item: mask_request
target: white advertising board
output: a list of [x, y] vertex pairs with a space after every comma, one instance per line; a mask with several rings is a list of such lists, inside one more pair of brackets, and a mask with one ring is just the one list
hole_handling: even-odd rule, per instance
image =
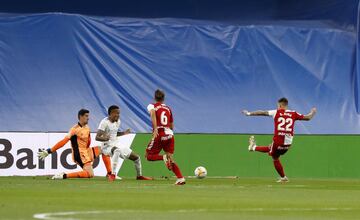
[[[40, 161], [37, 156], [39, 149], [52, 147], [54, 145], [65, 137], [66, 133], [24, 133], [4, 132], [0, 132], [0, 176], [25, 176], [48, 175], [53, 175], [62, 172], [73, 172], [82, 169], [72, 161], [70, 141], [63, 147], [58, 150], [57, 152], [50, 155], [44, 161]], [[101, 158], [100, 156], [98, 159], [94, 161], [94, 172], [95, 176], [106, 176], [106, 170]], [[135, 137], [135, 134], [131, 134], [119, 137], [118, 137], [122, 146], [130, 147]], [[95, 134], [91, 133], [91, 139], [92, 137], [91, 146], [100, 146], [99, 142], [95, 141]], [[122, 159], [118, 166], [117, 170], [119, 170], [122, 164]]]

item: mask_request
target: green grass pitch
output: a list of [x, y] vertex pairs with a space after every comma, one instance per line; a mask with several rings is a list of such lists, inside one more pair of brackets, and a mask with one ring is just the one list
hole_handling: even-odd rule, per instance
[[54, 181], [44, 177], [0, 177], [0, 219], [35, 219], [78, 219], [175, 219], [278, 219], [360, 219], [360, 179], [299, 179], [293, 178], [290, 183], [282, 184], [275, 183], [273, 178], [201, 179], [188, 179], [187, 184], [183, 186], [173, 186], [174, 180], [159, 179], [152, 181], [139, 181], [128, 179], [111, 183], [102, 178]]

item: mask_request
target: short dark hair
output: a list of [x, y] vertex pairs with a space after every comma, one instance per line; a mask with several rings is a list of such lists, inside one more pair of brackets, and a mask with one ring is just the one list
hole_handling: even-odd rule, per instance
[[90, 112], [88, 111], [90, 110], [84, 109], [80, 109], [78, 112], [78, 118], [79, 120], [81, 115], [82, 116]]
[[154, 97], [155, 101], [161, 102], [164, 101], [165, 97], [165, 94], [162, 90], [158, 89], [155, 91]]
[[288, 104], [288, 99], [284, 97], [282, 99], [281, 97], [278, 101], [278, 103], [281, 103], [285, 105], [286, 107]]
[[111, 111], [116, 109], [120, 109], [119, 106], [115, 105], [111, 105], [108, 109], [108, 115], [110, 115]]

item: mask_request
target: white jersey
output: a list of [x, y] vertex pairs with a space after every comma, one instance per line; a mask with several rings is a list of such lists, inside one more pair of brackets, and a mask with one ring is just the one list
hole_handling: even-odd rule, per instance
[[108, 118], [109, 117], [105, 117], [100, 123], [98, 127], [98, 129], [103, 131], [107, 134], [108, 134], [110, 138], [108, 142], [104, 142], [105, 146], [108, 143], [113, 143], [117, 141], [117, 133], [119, 130], [121, 122], [119, 118], [119, 120], [115, 122], [111, 122]]
[[101, 148], [102, 152], [104, 155], [113, 156], [112, 147], [116, 147], [120, 150], [120, 154], [119, 156], [123, 159], [128, 159], [132, 152], [132, 150], [128, 147], [124, 147], [120, 146], [120, 142], [117, 136], [117, 133], [119, 130], [121, 122], [120, 119], [115, 122], [111, 122], [106, 116], [100, 123], [98, 129], [103, 131], [107, 134], [108, 134], [110, 138], [109, 141], [105, 142], [102, 143]]

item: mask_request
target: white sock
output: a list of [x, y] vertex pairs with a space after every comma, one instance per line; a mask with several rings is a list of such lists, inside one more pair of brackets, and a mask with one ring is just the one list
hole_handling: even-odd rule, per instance
[[140, 156], [138, 159], [134, 161], [135, 168], [137, 173], [137, 176], [142, 176], [142, 168]]
[[113, 153], [113, 155], [111, 159], [112, 165], [111, 163], [112, 169], [112, 174], [118, 175], [117, 174], [117, 165], [119, 161], [120, 157], [120, 151], [117, 149], [115, 149]]

